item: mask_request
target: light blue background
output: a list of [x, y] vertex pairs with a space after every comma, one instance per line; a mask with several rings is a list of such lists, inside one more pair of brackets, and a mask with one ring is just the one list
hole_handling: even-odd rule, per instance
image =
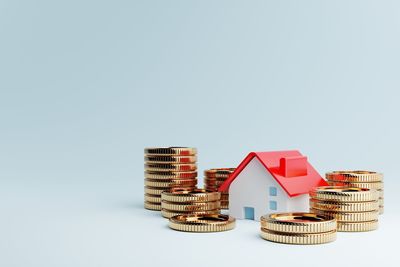
[[[231, 257], [217, 257], [209, 264], [227, 261], [240, 265], [245, 261], [260, 263], [264, 254], [279, 255], [283, 248], [289, 256], [288, 263], [294, 262], [302, 255], [328, 257], [331, 250], [339, 251], [351, 263], [360, 264], [346, 248], [346, 244], [363, 249], [380, 250], [377, 259], [363, 259], [365, 265], [377, 265], [382, 257], [389, 261], [394, 248], [394, 229], [398, 215], [399, 160], [400, 20], [400, 1], [364, 1], [343, 0], [331, 1], [0, 1], [0, 197], [0, 266], [143, 266], [171, 262], [177, 258], [171, 247], [186, 244], [182, 250], [187, 256], [214, 254], [214, 244]], [[199, 169], [236, 166], [250, 150], [300, 149], [321, 173], [337, 169], [369, 169], [385, 172], [385, 211], [380, 230], [374, 233], [341, 236], [332, 245], [315, 247], [281, 246], [260, 240], [257, 236], [259, 225], [251, 222], [239, 222], [236, 231], [214, 235], [187, 235], [165, 229], [166, 222], [157, 215], [143, 210], [143, 147], [170, 145], [198, 147]], [[373, 242], [387, 245], [375, 247]]]

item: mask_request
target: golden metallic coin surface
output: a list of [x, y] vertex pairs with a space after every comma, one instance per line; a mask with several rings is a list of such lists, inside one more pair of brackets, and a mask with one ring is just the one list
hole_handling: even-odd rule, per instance
[[335, 181], [352, 182], [379, 182], [383, 181], [383, 174], [381, 173], [370, 171], [362, 171], [356, 170], [358, 171], [335, 171], [326, 173], [326, 179], [329, 180]]
[[164, 188], [167, 187], [167, 188], [172, 187], [195, 187], [197, 184], [197, 179], [172, 179], [168, 180], [164, 179], [145, 179], [145, 186], [156, 187]]
[[[379, 209], [379, 213], [380, 215], [384, 213], [384, 206], [380, 206]], [[222, 209], [222, 206], [221, 207]]]
[[328, 243], [336, 240], [336, 230], [328, 232], [316, 233], [291, 233], [293, 234], [286, 233], [276, 232], [261, 228], [261, 237], [266, 240], [279, 243], [290, 244], [295, 244], [308, 245]]
[[166, 190], [169, 190], [169, 187], [163, 188], [158, 188], [145, 186], [144, 189], [145, 194], [156, 195], [161, 195], [162, 192]]
[[163, 192], [162, 196], [162, 200], [168, 201], [171, 202], [182, 202], [186, 203], [191, 202], [203, 202], [220, 200], [220, 193], [218, 192], [212, 192], [207, 190], [201, 189], [197, 189], [193, 190], [178, 190], [167, 192]]
[[209, 169], [204, 171], [204, 175], [209, 178], [226, 178], [235, 171], [235, 168], [216, 168], [212, 169]]
[[223, 205], [227, 205], [225, 206], [229, 205], [229, 201], [227, 200], [221, 200], [220, 203], [221, 201], [221, 206]]
[[183, 211], [187, 212], [194, 211], [200, 211], [211, 210], [220, 209], [220, 201], [199, 202], [185, 203], [179, 203], [166, 201], [162, 200], [161, 204], [162, 208], [167, 210], [174, 211]]
[[174, 216], [169, 219], [169, 227], [175, 230], [189, 232], [217, 232], [230, 230], [235, 227], [235, 219], [227, 215], [223, 215], [221, 214], [217, 215], [213, 214], [207, 214], [203, 215], [178, 215]]
[[182, 211], [172, 211], [161, 208], [161, 215], [165, 218], [170, 218], [177, 215], [190, 215], [188, 214], [201, 215], [208, 214], [217, 215], [221, 213], [221, 211], [220, 209], [212, 210], [202, 210], [186, 212]]
[[337, 231], [344, 232], [360, 232], [376, 230], [378, 227], [378, 220], [373, 220], [375, 221], [359, 222], [338, 222], [338, 227]]
[[145, 163], [145, 170], [148, 171], [178, 171], [182, 172], [183, 171], [187, 171], [192, 172], [197, 170], [197, 165], [195, 164], [171, 164], [153, 163]]
[[148, 202], [161, 204], [161, 196], [159, 195], [155, 195], [145, 194], [144, 197], [145, 202]]
[[145, 200], [144, 205], [145, 209], [157, 211], [161, 211], [161, 205], [162, 204], [158, 203], [147, 202]]
[[326, 216], [330, 216], [336, 218], [338, 222], [359, 222], [376, 220], [378, 219], [379, 211], [377, 210], [372, 211], [356, 212], [345, 212], [327, 211], [310, 208], [310, 211], [319, 215]]
[[182, 163], [196, 163], [197, 159], [197, 157], [195, 156], [177, 156], [149, 155], [145, 155], [144, 158], [145, 162], [150, 163]]
[[223, 193], [221, 193], [221, 199], [220, 197], [221, 201], [229, 201], [229, 194]]
[[364, 188], [351, 187], [333, 186], [323, 186], [315, 188], [310, 192], [310, 196], [315, 199], [322, 200], [344, 202], [356, 202], [369, 201], [373, 201], [377, 200], [379, 195], [378, 191]]
[[169, 187], [165, 188], [151, 187], [145, 186], [145, 190], [144, 190], [146, 194], [157, 195], [161, 195], [162, 192], [167, 191], [173, 191], [175, 190], [179, 192], [182, 191], [190, 191], [195, 190], [195, 187], [171, 187], [173, 188]]
[[227, 210], [228, 208], [229, 210], [229, 203], [227, 203], [221, 202], [221, 209]]
[[355, 212], [370, 211], [377, 210], [379, 207], [379, 202], [377, 201], [354, 202], [344, 202], [328, 201], [324, 201], [310, 198], [310, 207], [313, 208], [321, 210], [331, 211], [348, 212]]
[[362, 183], [350, 182], [344, 182], [332, 181], [328, 181], [328, 184], [332, 186], [337, 186], [352, 187], [363, 188], [372, 189], [381, 190], [384, 188], [384, 184], [381, 182]]
[[198, 173], [196, 171], [192, 172], [185, 172], [165, 171], [161, 172], [157, 171], [145, 171], [144, 175], [146, 179], [156, 179], [160, 180], [163, 179], [167, 180], [174, 179], [192, 179], [197, 178]]
[[319, 233], [332, 231], [336, 230], [336, 219], [331, 216], [325, 216], [312, 213], [294, 212], [296, 213], [275, 213], [267, 215], [262, 216], [260, 220], [262, 228], [277, 232], [296, 233]]
[[204, 184], [208, 186], [216, 186], [218, 187], [223, 184], [225, 180], [218, 180], [213, 178], [213, 179], [204, 178]]
[[156, 155], [168, 155], [187, 156], [191, 156], [196, 154], [197, 153], [197, 149], [196, 148], [182, 147], [154, 147], [152, 148], [145, 148], [144, 151], [145, 154]]
[[218, 187], [205, 186], [204, 189], [210, 191], [214, 192], [218, 192]]

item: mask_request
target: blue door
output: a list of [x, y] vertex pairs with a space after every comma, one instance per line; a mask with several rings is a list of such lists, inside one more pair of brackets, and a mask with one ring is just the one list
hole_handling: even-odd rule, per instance
[[244, 209], [245, 219], [254, 220], [254, 208], [252, 207], [244, 207]]

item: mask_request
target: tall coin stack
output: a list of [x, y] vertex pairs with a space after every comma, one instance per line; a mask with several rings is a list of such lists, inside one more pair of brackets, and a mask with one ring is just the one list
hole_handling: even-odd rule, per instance
[[261, 216], [261, 238], [274, 242], [289, 244], [319, 244], [331, 242], [336, 240], [336, 231], [337, 227], [336, 220], [332, 217], [325, 216], [312, 213], [294, 212], [296, 213], [277, 213]]
[[376, 189], [379, 193], [379, 214], [383, 214], [384, 210], [384, 198], [383, 175], [384, 174], [370, 171], [334, 171], [332, 172], [326, 173], [326, 178], [329, 184], [333, 186], [337, 186], [356, 187], [361, 188]]
[[378, 200], [379, 194], [377, 190], [364, 188], [337, 186], [326, 186], [322, 187], [317, 187], [310, 192], [310, 211], [318, 215], [333, 217], [337, 219], [337, 231], [348, 232], [354, 232], [369, 231], [377, 229], [378, 225], [379, 208], [379, 204]]
[[147, 209], [161, 211], [161, 193], [166, 190], [191, 190], [197, 187], [197, 158], [196, 156], [197, 152], [195, 148], [183, 147], [161, 147], [159, 148], [145, 148], [144, 151], [145, 168], [144, 207]]
[[216, 215], [220, 214], [220, 192], [213, 192], [202, 189], [182, 190], [174, 190], [166, 191], [162, 192], [161, 199], [161, 208], [162, 208], [161, 212], [162, 216], [166, 218], [170, 218], [177, 215]]
[[[204, 172], [205, 177], [204, 180], [204, 187], [205, 189], [210, 191], [217, 192], [219, 187], [224, 183], [227, 178], [235, 171], [235, 168], [216, 168], [212, 169], [206, 170]], [[229, 193], [227, 192], [222, 192], [221, 195], [221, 209], [228, 209], [229, 207]]]

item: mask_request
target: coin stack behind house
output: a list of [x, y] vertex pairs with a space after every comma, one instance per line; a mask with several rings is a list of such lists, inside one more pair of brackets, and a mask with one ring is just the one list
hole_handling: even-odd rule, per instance
[[161, 192], [167, 190], [181, 189], [190, 190], [196, 188], [197, 182], [197, 158], [196, 156], [197, 152], [195, 148], [181, 147], [163, 147], [159, 148], [145, 148], [145, 154], [144, 158], [145, 162], [145, 183], [144, 208], [152, 210], [161, 210]]
[[202, 189], [184, 190], [179, 190], [175, 189], [175, 190], [166, 191], [162, 192], [161, 197], [161, 212], [162, 216], [166, 218], [170, 218], [176, 215], [216, 215], [220, 214], [220, 192], [213, 192]]
[[333, 186], [342, 186], [363, 188], [374, 189], [378, 190], [379, 194], [379, 213], [383, 215], [384, 209], [384, 200], [383, 175], [384, 174], [370, 171], [335, 171], [325, 174], [329, 184]]
[[334, 216], [337, 220], [337, 231], [348, 232], [354, 232], [369, 231], [377, 229], [378, 225], [379, 205], [378, 199], [379, 195], [378, 191], [374, 189], [361, 188], [355, 187], [331, 186], [324, 186], [322, 187], [317, 187], [310, 192], [310, 212], [324, 216]]
[[[219, 187], [220, 187], [225, 180], [235, 171], [235, 168], [215, 168], [213, 169], [205, 170], [204, 173], [205, 176], [204, 181], [204, 189], [212, 191], [217, 192]], [[228, 209], [229, 207], [229, 193], [227, 192], [222, 192], [221, 195], [221, 209]]]
[[274, 242], [290, 244], [319, 244], [331, 242], [336, 239], [336, 232], [337, 226], [335, 218], [327, 216], [319, 215], [312, 213], [294, 212], [296, 213], [276, 213], [262, 216], [260, 220], [261, 222], [261, 238]]

